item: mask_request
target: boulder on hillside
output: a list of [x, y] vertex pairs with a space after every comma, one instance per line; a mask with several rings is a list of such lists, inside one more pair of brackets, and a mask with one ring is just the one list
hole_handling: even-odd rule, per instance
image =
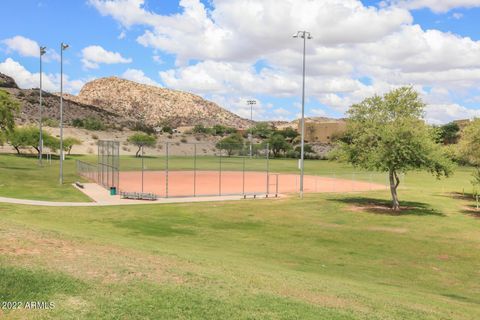
[[4, 74], [0, 73], [0, 87], [9, 88], [13, 88], [18, 89], [18, 87], [14, 79]]

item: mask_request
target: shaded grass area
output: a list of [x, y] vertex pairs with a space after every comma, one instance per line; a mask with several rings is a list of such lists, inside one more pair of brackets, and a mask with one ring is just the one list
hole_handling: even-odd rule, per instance
[[75, 170], [75, 160], [68, 158], [64, 163], [64, 186], [59, 186], [59, 169], [58, 160], [53, 160], [51, 166], [44, 161], [44, 167], [39, 167], [37, 158], [28, 156], [21, 156], [6, 154], [0, 154], [0, 196], [36, 200], [85, 202], [90, 200], [88, 197], [71, 186], [72, 183], [78, 180]]

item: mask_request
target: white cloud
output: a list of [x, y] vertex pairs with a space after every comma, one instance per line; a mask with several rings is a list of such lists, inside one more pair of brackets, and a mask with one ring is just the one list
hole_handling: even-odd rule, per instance
[[[18, 62], [8, 57], [5, 61], [0, 63], [0, 72], [14, 78], [18, 86], [25, 89], [32, 88], [39, 88], [39, 81], [40, 73], [32, 73], [29, 71], [22, 65]], [[53, 92], [60, 92], [60, 74], [49, 74], [43, 73], [42, 82], [42, 86], [43, 90]], [[77, 93], [85, 83], [81, 80], [70, 80], [68, 76], [64, 74], [64, 91], [68, 93]]]
[[99, 67], [99, 64], [110, 64], [127, 63], [131, 63], [133, 59], [125, 58], [119, 53], [105, 50], [103, 47], [97, 45], [93, 45], [87, 47], [82, 50], [82, 62], [84, 67], [88, 69], [95, 69]]
[[434, 12], [439, 13], [444, 13], [449, 11], [455, 8], [467, 8], [480, 7], [480, 0], [388, 0], [383, 2], [385, 6], [388, 4], [405, 8], [410, 9], [417, 9], [428, 8]]
[[470, 119], [476, 117], [480, 117], [480, 110], [469, 109], [465, 107], [458, 104], [433, 104], [427, 106], [426, 111], [426, 119], [429, 123], [436, 124], [442, 124], [450, 122], [454, 120], [465, 119]]
[[136, 69], [132, 69], [128, 68], [122, 75], [123, 78], [134, 81], [140, 83], [155, 86], [161, 87], [161, 85], [152, 79], [146, 76], [142, 70]]
[[[437, 12], [445, 12], [454, 8], [478, 6], [480, 2], [471, 0], [447, 1], [421, 0], [387, 1], [382, 8], [368, 7], [358, 0], [328, 0], [320, 1], [298, 0], [211, 0], [212, 9], [208, 9], [198, 0], [180, 0], [181, 13], [171, 15], [161, 15], [147, 9], [143, 0], [89, 0], [90, 4], [104, 16], [111, 16], [125, 28], [139, 26], [145, 29], [136, 42], [152, 49], [156, 57], [160, 53], [170, 53], [176, 56], [176, 67], [159, 73], [164, 85], [178, 89], [191, 91], [223, 101], [237, 113], [249, 116], [234, 97], [264, 95], [279, 97], [299, 97], [301, 93], [302, 53], [302, 42], [290, 36], [300, 28], [311, 31], [314, 38], [307, 42], [307, 68], [306, 91], [307, 96], [338, 112], [345, 112], [350, 105], [374, 94], [380, 94], [403, 85], [412, 85], [421, 92], [431, 91], [424, 97], [436, 105], [452, 105], [453, 95], [468, 98], [468, 88], [480, 88], [480, 41], [437, 30], [425, 30], [415, 24], [409, 10], [427, 7]], [[369, 78], [368, 85], [357, 79]]]
[[[18, 35], [11, 38], [5, 39], [1, 42], [6, 46], [8, 52], [16, 52], [20, 55], [24, 57], [33, 57], [38, 58], [40, 53], [40, 48], [39, 44], [35, 41], [31, 39]], [[59, 61], [60, 57], [56, 51], [47, 47], [47, 52], [43, 59], [46, 62], [55, 61]]]
[[39, 57], [39, 46], [37, 42], [33, 40], [26, 38], [22, 36], [14, 36], [16, 37], [9, 38], [2, 41], [6, 46], [8, 50], [14, 51], [18, 52], [21, 56], [30, 57]]
[[458, 20], [462, 19], [464, 15], [461, 13], [455, 12], [457, 13], [454, 13], [452, 14], [452, 18]]
[[158, 64], [163, 64], [164, 62], [162, 58], [158, 55], [153, 55], [152, 57], [153, 61], [157, 63]]
[[291, 48], [291, 34], [299, 28], [298, 22], [302, 20], [302, 27], [308, 29], [314, 34], [316, 43], [326, 43], [335, 44], [367, 42], [376, 39], [396, 30], [403, 24], [412, 22], [412, 18], [408, 11], [396, 8], [379, 9], [363, 6], [358, 0], [328, 0], [320, 1], [298, 0], [266, 0], [259, 2], [244, 0], [227, 1], [221, 0], [213, 0], [214, 9], [209, 12], [199, 0], [181, 0], [179, 4], [183, 9], [183, 13], [167, 16], [161, 15], [145, 10], [143, 0], [124, 0], [120, 1], [100, 0], [89, 0], [91, 4], [103, 15], [110, 15], [126, 27], [136, 24], [150, 27], [136, 40], [142, 45], [175, 54], [179, 65], [184, 64], [191, 59], [202, 59], [241, 61], [256, 59], [267, 53], [273, 53], [286, 48]]
[[126, 36], [126, 32], [122, 30], [121, 32], [117, 37], [117, 39], [121, 40], [125, 38]]

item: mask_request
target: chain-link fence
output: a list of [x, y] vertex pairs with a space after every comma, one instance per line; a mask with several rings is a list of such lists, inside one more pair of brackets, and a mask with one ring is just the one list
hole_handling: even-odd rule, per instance
[[[253, 144], [251, 150], [249, 144], [222, 144], [165, 142], [157, 144], [154, 148], [139, 148], [138, 157], [135, 150], [126, 154], [116, 153], [119, 146], [99, 141], [98, 164], [90, 164], [77, 160], [77, 170], [81, 176], [107, 187], [116, 186], [119, 191], [149, 193], [156, 194], [159, 198], [236, 195], [261, 196], [300, 192], [300, 181], [298, 160], [271, 158], [272, 152], [268, 144]], [[339, 173], [332, 172], [331, 167], [327, 166], [323, 170], [319, 160], [310, 160], [305, 163], [304, 192], [358, 192], [389, 189], [388, 175], [382, 173], [361, 172]], [[405, 186], [404, 180], [401, 186]]]
[[157, 146], [154, 157], [140, 149], [139, 157], [131, 156], [122, 157], [120, 173], [120, 190], [125, 191], [134, 191], [154, 193], [161, 197], [186, 197], [209, 196], [269, 194], [269, 154], [268, 145], [254, 145], [252, 155], [250, 156], [249, 146], [236, 144], [222, 144], [215, 147], [210, 144], [194, 143], [162, 143]]

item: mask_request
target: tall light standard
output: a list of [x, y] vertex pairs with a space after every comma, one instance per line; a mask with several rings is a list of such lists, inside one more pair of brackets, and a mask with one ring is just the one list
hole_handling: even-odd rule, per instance
[[[248, 134], [250, 144], [249, 149], [249, 153], [251, 159], [253, 154], [252, 150], [253, 136], [252, 127], [250, 129], [249, 136]], [[256, 100], [247, 100], [247, 105], [250, 105], [251, 111], [251, 126], [254, 126], [253, 125], [253, 105], [257, 104], [256, 103]]]
[[41, 46], [39, 51], [40, 65], [39, 94], [39, 165], [42, 166], [43, 164], [43, 143], [42, 122], [42, 57], [46, 52], [46, 47], [42, 46]]
[[304, 186], [303, 184], [304, 180], [304, 140], [305, 124], [304, 113], [305, 106], [304, 108], [305, 102], [305, 74], [306, 40], [308, 39], [312, 39], [310, 32], [306, 31], [299, 31], [292, 36], [295, 38], [303, 38], [303, 69], [302, 92], [302, 106], [301, 129], [301, 156], [300, 165], [301, 169], [300, 180], [300, 196], [303, 200], [303, 196]]
[[59, 180], [60, 184], [63, 184], [63, 159], [64, 155], [63, 144], [63, 51], [67, 49], [69, 45], [62, 42], [60, 47], [61, 55], [61, 68], [60, 89], [60, 176]]

